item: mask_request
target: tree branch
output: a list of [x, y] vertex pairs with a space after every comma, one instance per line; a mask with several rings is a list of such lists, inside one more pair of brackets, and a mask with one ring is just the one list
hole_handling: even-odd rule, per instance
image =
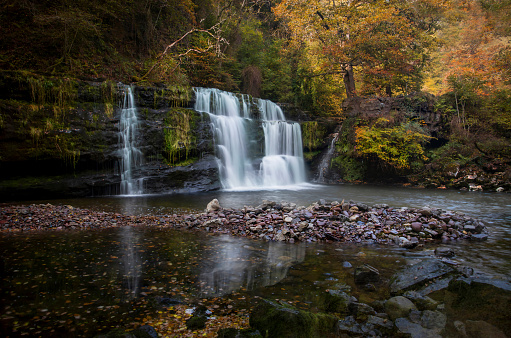
[[184, 56], [193, 51], [203, 53], [215, 47], [217, 55], [221, 55], [220, 47], [221, 43], [228, 43], [225, 39], [220, 36], [220, 31], [219, 27], [222, 22], [220, 22], [208, 29], [202, 29], [194, 28], [190, 30], [183, 35], [178, 39], [166, 46], [163, 52], [158, 56], [156, 61], [147, 72], [143, 75], [141, 79], [145, 79], [163, 59], [168, 52], [175, 46], [189, 35], [195, 33], [205, 33], [210, 36], [216, 40], [215, 44], [210, 44], [206, 50], [201, 50], [193, 48], [182, 54], [178, 55], [178, 57]]

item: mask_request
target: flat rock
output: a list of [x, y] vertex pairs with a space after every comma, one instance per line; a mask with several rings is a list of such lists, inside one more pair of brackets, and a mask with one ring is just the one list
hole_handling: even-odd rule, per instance
[[455, 270], [441, 261], [434, 259], [428, 259], [407, 267], [395, 274], [391, 279], [390, 289], [392, 294], [397, 294], [412, 289], [417, 288], [424, 283], [434, 279], [454, 272]]

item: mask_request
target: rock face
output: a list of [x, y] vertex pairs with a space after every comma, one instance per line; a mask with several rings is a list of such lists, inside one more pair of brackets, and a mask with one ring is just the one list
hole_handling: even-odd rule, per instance
[[[2, 72], [0, 76], [0, 109], [2, 113], [0, 127], [0, 168], [1, 172], [0, 195], [5, 199], [15, 200], [26, 199], [112, 195], [119, 194], [120, 174], [119, 165], [121, 156], [119, 142], [120, 109], [118, 103], [123, 99], [120, 87], [112, 82], [90, 82], [68, 79], [33, 76], [14, 72]], [[132, 87], [137, 111], [140, 131], [136, 147], [143, 153], [144, 163], [133, 171], [133, 179], [144, 177], [144, 191], [150, 193], [206, 191], [220, 188], [211, 131], [208, 118], [190, 109], [191, 91], [179, 88]]]

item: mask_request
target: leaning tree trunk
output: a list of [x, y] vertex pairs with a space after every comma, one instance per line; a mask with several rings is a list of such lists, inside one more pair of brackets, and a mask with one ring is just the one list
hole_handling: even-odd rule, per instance
[[346, 67], [345, 72], [343, 78], [345, 88], [347, 97], [351, 98], [356, 96], [355, 89], [356, 91], [355, 84], [354, 75], [352, 66], [353, 65], [349, 64]]

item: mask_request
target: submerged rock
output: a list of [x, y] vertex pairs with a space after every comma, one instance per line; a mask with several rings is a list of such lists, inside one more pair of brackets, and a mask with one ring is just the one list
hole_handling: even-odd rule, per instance
[[466, 337], [473, 337], [504, 338], [508, 337], [503, 331], [492, 325], [484, 321], [477, 321], [467, 320], [464, 326]]
[[372, 283], [378, 283], [380, 280], [380, 276], [379, 271], [375, 268], [367, 264], [363, 264], [365, 265], [360, 266], [355, 269], [354, 280], [355, 278], [355, 283], [361, 285]]

